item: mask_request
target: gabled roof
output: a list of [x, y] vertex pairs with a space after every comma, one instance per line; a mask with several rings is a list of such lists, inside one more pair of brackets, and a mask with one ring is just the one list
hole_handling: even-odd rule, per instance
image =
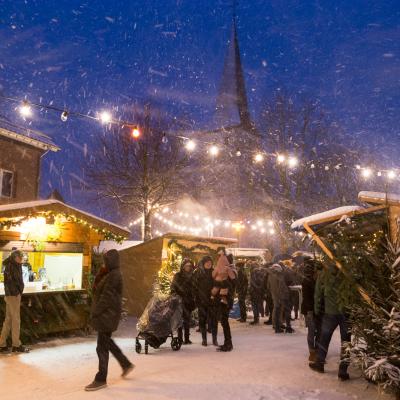
[[359, 200], [366, 203], [371, 204], [380, 204], [395, 205], [400, 206], [400, 194], [389, 193], [379, 192], [361, 191], [358, 195]]
[[61, 149], [53, 143], [50, 137], [38, 131], [16, 125], [10, 122], [0, 118], [0, 137], [2, 136], [19, 142], [31, 145], [44, 151], [50, 150], [55, 152]]
[[128, 229], [93, 215], [70, 206], [60, 201], [53, 199], [49, 199], [47, 200], [39, 200], [27, 202], [15, 203], [0, 205], [0, 219], [24, 217], [28, 215], [38, 215], [49, 211], [57, 213], [64, 213], [86, 221], [98, 228], [104, 229], [120, 236], [127, 237], [131, 234]]

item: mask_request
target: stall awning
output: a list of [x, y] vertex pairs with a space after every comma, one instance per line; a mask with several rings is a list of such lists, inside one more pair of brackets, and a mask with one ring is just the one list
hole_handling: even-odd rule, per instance
[[15, 203], [4, 205], [0, 205], [0, 220], [9, 219], [29, 217], [34, 217], [49, 214], [61, 214], [70, 218], [74, 222], [81, 222], [83, 221], [97, 229], [109, 232], [118, 237], [125, 238], [129, 237], [130, 231], [126, 228], [100, 218], [91, 214], [70, 206], [60, 201], [53, 199], [46, 200], [40, 200], [27, 202]]

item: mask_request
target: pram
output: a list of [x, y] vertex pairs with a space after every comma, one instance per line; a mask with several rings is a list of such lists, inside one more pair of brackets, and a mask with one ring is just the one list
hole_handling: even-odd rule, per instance
[[176, 295], [171, 295], [155, 294], [147, 305], [137, 324], [137, 328], [138, 334], [136, 338], [136, 345], [135, 349], [137, 353], [141, 353], [142, 349], [142, 345], [140, 341], [144, 339], [144, 344], [145, 354], [148, 354], [148, 346], [158, 349], [171, 336], [171, 346], [172, 350], [176, 351], [180, 350], [182, 343], [174, 334], [178, 329], [182, 327], [182, 302], [180, 297]]

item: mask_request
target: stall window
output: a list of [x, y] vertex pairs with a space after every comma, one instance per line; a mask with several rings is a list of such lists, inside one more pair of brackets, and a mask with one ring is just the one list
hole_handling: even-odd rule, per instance
[[13, 179], [14, 175], [13, 172], [1, 169], [0, 172], [0, 197], [6, 197], [10, 198], [12, 197], [13, 189]]

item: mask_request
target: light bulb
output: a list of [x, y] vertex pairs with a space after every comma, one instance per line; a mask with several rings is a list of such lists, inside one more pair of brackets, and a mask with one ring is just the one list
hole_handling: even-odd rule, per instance
[[210, 155], [215, 156], [217, 156], [219, 152], [219, 148], [215, 145], [212, 145], [209, 150]]
[[288, 158], [288, 166], [291, 168], [293, 168], [297, 166], [298, 165], [298, 161], [297, 158], [292, 156]]
[[372, 173], [371, 169], [367, 168], [366, 168], [362, 170], [362, 175], [364, 178], [368, 178], [370, 177]]
[[188, 140], [185, 145], [185, 146], [188, 151], [193, 151], [196, 147], [196, 143], [192, 140]]
[[387, 173], [387, 177], [390, 179], [394, 179], [396, 177], [396, 173], [395, 172], [391, 170], [392, 171], [390, 171]]
[[138, 127], [134, 127], [132, 130], [131, 134], [134, 139], [136, 139], [140, 137], [140, 129], [139, 131]]
[[258, 163], [258, 162], [262, 162], [264, 160], [264, 156], [260, 153], [257, 153], [254, 158], [254, 161]]
[[64, 111], [62, 112], [60, 117], [62, 122], [66, 122], [68, 118], [68, 112], [66, 111]]
[[277, 159], [278, 163], [283, 163], [285, 161], [286, 157], [284, 155], [280, 154], [278, 154]]
[[27, 103], [29, 102], [24, 101], [20, 107], [19, 106], [19, 111], [20, 115], [24, 118], [29, 117], [32, 115], [32, 111], [31, 106]]
[[111, 122], [112, 121], [112, 117], [111, 113], [107, 111], [104, 111], [100, 113], [99, 118], [101, 122], [101, 123], [106, 124]]

